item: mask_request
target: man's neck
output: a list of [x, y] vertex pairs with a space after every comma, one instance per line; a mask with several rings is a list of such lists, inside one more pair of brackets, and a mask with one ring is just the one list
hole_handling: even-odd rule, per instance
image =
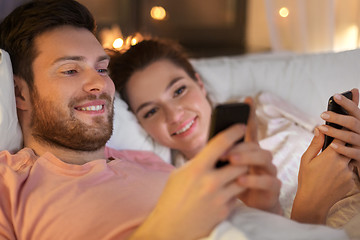
[[34, 141], [30, 142], [32, 143], [25, 143], [25, 147], [29, 147], [30, 148], [39, 156], [43, 155], [44, 153], [49, 152], [61, 160], [62, 161], [71, 164], [81, 165], [91, 161], [100, 159], [104, 159], [106, 158], [105, 153], [105, 146], [95, 151], [78, 151], [55, 146], [52, 146]]

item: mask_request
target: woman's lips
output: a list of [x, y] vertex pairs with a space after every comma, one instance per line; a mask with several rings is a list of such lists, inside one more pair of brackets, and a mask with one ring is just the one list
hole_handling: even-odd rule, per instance
[[191, 129], [195, 122], [197, 118], [195, 118], [193, 119], [180, 129], [177, 131], [171, 134], [173, 136], [174, 136], [186, 133], [189, 129]]

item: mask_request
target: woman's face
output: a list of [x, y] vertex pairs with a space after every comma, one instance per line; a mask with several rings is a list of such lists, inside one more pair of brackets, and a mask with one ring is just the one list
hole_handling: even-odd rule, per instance
[[170, 148], [178, 150], [184, 154], [187, 158], [191, 158], [200, 151], [207, 141], [209, 127], [211, 114], [211, 106], [206, 97], [206, 91], [199, 77], [195, 80], [189, 77], [185, 71], [168, 60], [160, 60], [151, 64], [144, 69], [134, 73], [127, 84], [126, 89], [129, 99], [129, 103], [139, 122], [155, 141]]

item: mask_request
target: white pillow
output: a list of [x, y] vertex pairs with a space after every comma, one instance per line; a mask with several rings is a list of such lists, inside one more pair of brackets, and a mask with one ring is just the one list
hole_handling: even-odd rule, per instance
[[200, 74], [207, 85], [207, 89], [215, 96], [215, 101], [222, 102], [230, 98], [235, 98], [241, 96], [253, 96], [260, 91], [270, 92], [286, 100], [300, 109], [305, 112], [321, 121], [319, 115], [326, 110], [327, 102], [329, 97], [334, 94], [349, 90], [355, 87], [360, 89], [360, 69], [359, 65], [360, 59], [360, 48], [355, 50], [333, 53], [305, 54], [300, 55], [288, 53], [286, 54], [276, 54], [229, 57], [225, 57], [197, 59], [192, 61], [195, 68]]
[[13, 79], [12, 68], [10, 58], [7, 52], [1, 49], [0, 50], [0, 137], [0, 150], [8, 150], [12, 152], [15, 152], [21, 148], [22, 144], [22, 135], [20, 126], [18, 122], [15, 99], [14, 90], [14, 84]]

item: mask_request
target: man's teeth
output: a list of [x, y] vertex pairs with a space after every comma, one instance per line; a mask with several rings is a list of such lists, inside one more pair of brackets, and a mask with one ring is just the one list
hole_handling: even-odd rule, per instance
[[193, 119], [191, 122], [190, 122], [180, 130], [176, 132], [176, 134], [180, 134], [186, 131], [193, 125], [194, 121]]
[[97, 106], [93, 106], [83, 107], [79, 109], [82, 111], [98, 111], [103, 109], [103, 105], [95, 105]]

